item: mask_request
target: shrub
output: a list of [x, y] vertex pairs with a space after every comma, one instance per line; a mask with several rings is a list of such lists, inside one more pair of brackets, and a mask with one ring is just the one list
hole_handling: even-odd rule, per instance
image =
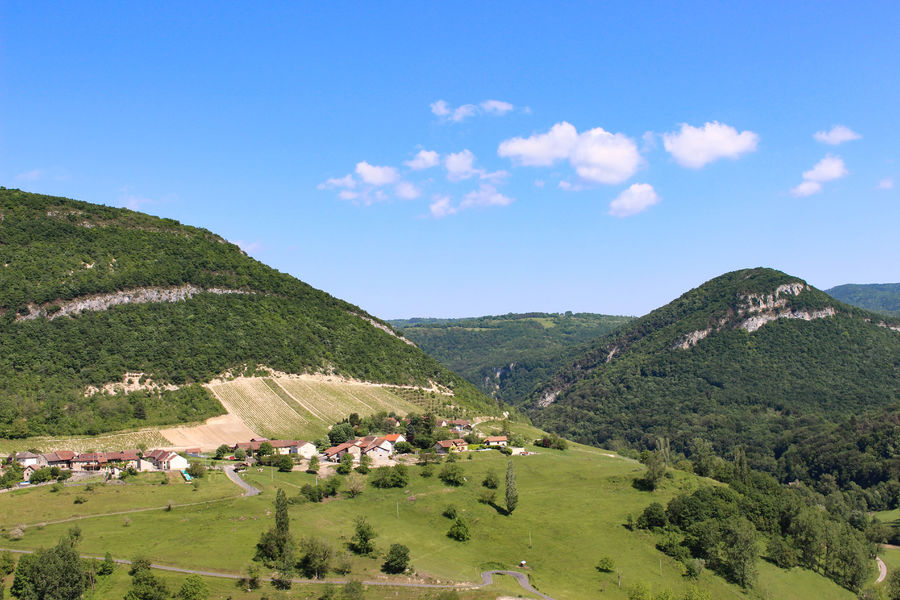
[[340, 462], [336, 469], [336, 472], [342, 475], [345, 475], [350, 473], [353, 467], [353, 456], [348, 452], [341, 457]]
[[432, 476], [434, 471], [434, 467], [429, 464], [423, 466], [420, 472], [420, 476], [424, 478], [428, 478]]
[[373, 539], [378, 536], [374, 529], [365, 517], [360, 516], [355, 519], [355, 524], [354, 533], [349, 544], [350, 549], [357, 554], [366, 555], [373, 553], [375, 548]]
[[636, 527], [643, 529], [651, 529], [657, 527], [664, 527], [667, 521], [666, 517], [665, 510], [659, 502], [654, 502], [647, 506], [637, 520]]
[[615, 567], [614, 560], [609, 556], [604, 556], [600, 558], [596, 567], [597, 570], [603, 572], [610, 572], [614, 571]]
[[449, 530], [446, 536], [458, 541], [467, 541], [471, 537], [469, 528], [466, 522], [462, 518], [457, 518]]
[[486, 488], [493, 489], [497, 489], [499, 485], [499, 477], [495, 471], [489, 470], [482, 481], [482, 485]]
[[293, 468], [294, 463], [291, 457], [287, 455], [282, 455], [278, 460], [277, 464], [279, 472], [291, 472]]
[[50, 486], [50, 492], [55, 493], [62, 491], [64, 487], [62, 483], [58, 481], [56, 482]]
[[477, 496], [477, 500], [481, 503], [486, 504], [494, 504], [496, 497], [496, 490], [485, 488], [480, 490]]
[[315, 455], [309, 459], [307, 470], [308, 473], [317, 473], [320, 467], [319, 462], [319, 458]]
[[448, 504], [444, 509], [442, 513], [443, 516], [448, 518], [452, 520], [456, 519], [458, 514], [456, 507], [452, 504]]
[[447, 463], [442, 469], [439, 475], [440, 478], [445, 484], [455, 486], [462, 486], [465, 482], [465, 475], [462, 466], [456, 463]]
[[409, 549], [405, 545], [397, 544], [392, 544], [389, 550], [385, 561], [382, 566], [382, 570], [387, 573], [396, 574], [402, 573], [407, 569], [409, 562]]
[[82, 504], [87, 502], [87, 498], [83, 497], [85, 496], [78, 495], [73, 500], [74, 504]]
[[370, 483], [377, 488], [401, 488], [407, 485], [409, 476], [406, 466], [398, 464], [392, 467], [379, 467], [373, 470]]
[[413, 446], [408, 442], [399, 442], [395, 445], [394, 450], [396, 454], [410, 454], [413, 450]]

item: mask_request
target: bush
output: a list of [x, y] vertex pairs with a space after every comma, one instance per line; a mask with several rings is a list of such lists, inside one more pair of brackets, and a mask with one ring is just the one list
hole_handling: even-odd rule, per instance
[[448, 504], [444, 509], [442, 513], [443, 516], [453, 520], [457, 519], [458, 513], [456, 507], [452, 504]]
[[382, 566], [382, 570], [387, 573], [396, 574], [402, 573], [407, 569], [409, 562], [409, 548], [400, 544], [392, 544], [389, 550], [385, 561]]
[[486, 488], [482, 488], [479, 492], [477, 496], [477, 500], [481, 503], [486, 504], [494, 504], [496, 497], [496, 491], [492, 489]]
[[50, 492], [55, 493], [62, 491], [64, 487], [62, 483], [58, 481], [56, 482], [50, 486]]
[[354, 533], [349, 544], [350, 549], [355, 553], [363, 555], [367, 555], [373, 553], [375, 548], [373, 539], [378, 536], [365, 517], [360, 516], [355, 519], [355, 526]]
[[413, 446], [408, 442], [399, 442], [395, 444], [394, 451], [397, 454], [410, 454], [413, 450]]
[[468, 525], [463, 519], [457, 518], [449, 530], [446, 536], [458, 541], [467, 541], [471, 537]]
[[596, 567], [597, 570], [603, 572], [613, 572], [615, 568], [615, 564], [613, 559], [609, 556], [604, 556], [600, 558]]
[[440, 478], [445, 484], [455, 486], [462, 486], [465, 482], [465, 475], [462, 466], [456, 463], [447, 463], [442, 469], [439, 475]]
[[657, 502], [653, 502], [649, 506], [645, 508], [641, 515], [637, 518], [636, 527], [643, 529], [650, 529], [658, 527], [664, 527], [667, 522], [665, 510], [661, 504]]
[[490, 469], [482, 481], [482, 486], [491, 489], [497, 489], [499, 485], [499, 478], [496, 472]]
[[87, 498], [83, 497], [85, 496], [78, 495], [73, 500], [74, 504], [82, 504], [87, 502]]
[[291, 457], [287, 455], [282, 455], [278, 460], [277, 464], [279, 472], [291, 472], [293, 468], [294, 463]]
[[310, 458], [308, 463], [307, 470], [308, 473], [317, 473], [320, 467], [319, 462], [319, 458], [315, 455]]
[[380, 488], [401, 488], [407, 486], [409, 477], [407, 467], [401, 464], [398, 464], [392, 467], [379, 467], [373, 470], [370, 478], [370, 482], [373, 487]]
[[434, 466], [429, 464], [423, 466], [420, 471], [420, 476], [424, 478], [428, 478], [432, 476], [434, 471]]
[[336, 472], [342, 475], [345, 475], [350, 473], [353, 467], [353, 456], [348, 452], [341, 457], [340, 462], [337, 468], [336, 467]]

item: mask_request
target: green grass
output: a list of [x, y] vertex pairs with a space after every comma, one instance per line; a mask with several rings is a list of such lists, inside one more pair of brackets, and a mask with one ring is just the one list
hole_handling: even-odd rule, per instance
[[[52, 492], [50, 486], [41, 486], [30, 489], [18, 489], [0, 495], [0, 514], [4, 515], [0, 530], [7, 530], [20, 524], [33, 525], [45, 522], [144, 508], [164, 508], [168, 503], [181, 504], [222, 499], [239, 495], [242, 491], [222, 473], [210, 472], [200, 481], [199, 488], [195, 491], [192, 485], [184, 482], [180, 474], [147, 473], [130, 478], [124, 483], [94, 484], [89, 492], [86, 485], [69, 484], [58, 492]], [[108, 518], [122, 527], [125, 517], [134, 518], [133, 514]], [[76, 497], [83, 497], [87, 501], [80, 504], [73, 503]], [[166, 485], [160, 485], [164, 474], [170, 483]]]
[[[295, 504], [290, 510], [294, 535], [316, 535], [327, 539], [336, 546], [345, 549], [356, 515], [365, 515], [379, 534], [376, 543], [381, 554], [394, 542], [409, 546], [413, 566], [420, 576], [445, 581], [479, 581], [481, 570], [513, 567], [525, 559], [534, 585], [557, 599], [607, 597], [624, 599], [627, 586], [640, 581], [657, 591], [668, 589], [679, 594], [689, 586], [680, 565], [654, 549], [655, 538], [649, 533], [628, 531], [622, 524], [652, 501], [667, 502], [675, 493], [701, 485], [701, 479], [678, 472], [656, 493], [639, 492], [630, 485], [643, 468], [633, 461], [605, 455], [601, 450], [574, 445], [566, 452], [542, 450], [537, 455], [514, 458], [520, 496], [519, 507], [511, 517], [475, 500], [483, 475], [491, 468], [503, 476], [508, 459], [496, 452], [472, 453], [473, 460], [461, 459], [469, 481], [460, 488], [447, 488], [435, 477], [421, 478], [418, 467], [411, 467], [411, 479], [407, 489], [379, 490], [370, 487], [357, 499], [342, 498], [319, 504]], [[160, 563], [207, 570], [240, 571], [250, 562], [259, 534], [274, 523], [272, 504], [276, 487], [283, 487], [293, 498], [302, 484], [315, 481], [314, 476], [302, 472], [282, 473], [251, 470], [246, 479], [263, 490], [263, 495], [210, 504], [128, 515], [132, 525], [124, 528], [122, 516], [81, 520], [83, 552], [128, 557], [143, 553]], [[742, 596], [752, 598], [784, 598], [849, 599], [854, 596], [820, 576], [801, 570], [783, 571], [761, 562], [759, 587], [746, 594], [710, 572], [704, 572], [698, 583], [716, 598]], [[22, 548], [50, 546], [72, 523], [28, 529], [22, 541], [2, 543]], [[462, 544], [445, 537], [451, 522], [440, 514], [449, 502], [471, 523], [472, 539]], [[362, 579], [381, 578], [379, 558], [355, 557], [353, 575]], [[616, 585], [616, 574], [599, 574], [594, 566], [601, 555], [613, 556], [624, 583], [621, 591]], [[145, 495], [163, 505], [177, 486], [147, 485]], [[9, 505], [13, 523], [24, 521], [19, 515], [33, 503]], [[521, 592], [509, 581], [499, 583], [503, 593], [515, 595]], [[368, 597], [395, 597], [381, 589]]]

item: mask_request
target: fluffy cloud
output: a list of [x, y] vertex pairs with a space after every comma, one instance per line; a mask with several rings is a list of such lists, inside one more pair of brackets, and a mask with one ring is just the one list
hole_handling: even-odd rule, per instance
[[478, 104], [464, 104], [454, 108], [448, 104], [445, 100], [439, 100], [430, 104], [431, 113], [445, 120], [455, 122], [460, 122], [470, 117], [481, 114], [503, 115], [511, 111], [515, 108], [512, 104], [504, 101], [496, 100], [486, 100]]
[[357, 163], [355, 171], [364, 183], [376, 186], [387, 185], [396, 182], [398, 178], [397, 170], [393, 167], [372, 165], [365, 161]]
[[822, 183], [842, 178], [848, 175], [849, 173], [842, 159], [838, 156], [828, 155], [822, 159], [811, 169], [802, 174], [803, 182], [791, 189], [791, 194], [797, 197], [806, 197], [821, 192], [823, 189]]
[[618, 217], [625, 217], [637, 214], [660, 202], [660, 199], [658, 195], [650, 184], [635, 183], [625, 190], [610, 203], [609, 208], [609, 214]]
[[440, 155], [435, 151], [420, 150], [415, 156], [414, 158], [404, 163], [406, 166], [413, 170], [421, 170], [437, 166], [440, 162]]
[[434, 197], [432, 202], [429, 207], [430, 212], [432, 217], [436, 218], [440, 218], [454, 214], [457, 212], [457, 208], [452, 205], [452, 202], [450, 196], [439, 195]]
[[831, 145], [838, 145], [845, 142], [860, 139], [862, 136], [843, 125], [837, 125], [828, 131], [819, 131], [814, 134], [814, 139], [819, 142]]
[[455, 182], [465, 180], [483, 172], [474, 168], [475, 155], [467, 149], [460, 152], [448, 154], [445, 159], [445, 167], [448, 179]]
[[479, 189], [471, 191], [464, 195], [458, 205], [454, 205], [450, 196], [436, 195], [429, 206], [430, 215], [434, 218], [440, 218], [456, 214], [464, 210], [475, 208], [497, 206], [507, 206], [512, 203], [513, 199], [501, 193], [492, 185], [488, 183], [482, 183]]
[[347, 189], [351, 189], [355, 188], [357, 183], [351, 174], [347, 174], [346, 176], [339, 178], [331, 178], [322, 183], [320, 183], [316, 188], [321, 190], [339, 188]]
[[421, 193], [417, 186], [407, 181], [400, 181], [395, 187], [395, 193], [398, 198], [406, 200], [410, 200], [418, 198], [421, 194]]
[[527, 138], [516, 137], [501, 142], [498, 148], [498, 154], [524, 166], [550, 166], [562, 160], [567, 160], [583, 180], [596, 183], [615, 184], [622, 182], [633, 176], [642, 163], [636, 143], [626, 135], [619, 133], [614, 134], [598, 127], [579, 134], [573, 125], [566, 122], [555, 124], [547, 133], [535, 134]]
[[893, 178], [888, 177], [880, 180], [877, 186], [877, 189], [882, 190], [889, 190], [894, 188], [894, 183], [895, 183]]
[[680, 131], [662, 134], [665, 150], [671, 154], [679, 165], [689, 168], [698, 169], [712, 162], [722, 158], [736, 159], [744, 153], [755, 151], [760, 137], [752, 131], [744, 131], [740, 133], [733, 127], [716, 122], [706, 122], [703, 127], [694, 127], [682, 122]]

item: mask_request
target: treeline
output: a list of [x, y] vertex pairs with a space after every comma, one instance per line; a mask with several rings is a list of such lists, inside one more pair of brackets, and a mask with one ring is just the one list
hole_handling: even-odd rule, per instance
[[850, 590], [858, 591], [869, 575], [877, 543], [884, 542], [885, 527], [867, 516], [863, 505], [849, 506], [842, 497], [826, 496], [802, 484], [784, 486], [768, 475], [748, 468], [739, 451], [735, 463], [718, 462], [716, 472], [729, 486], [710, 486], [676, 496], [664, 507], [658, 503], [650, 504], [631, 526], [655, 531], [658, 537], [657, 548], [684, 563], [687, 575], [695, 578], [705, 568], [709, 568], [731, 581], [747, 587], [755, 582], [758, 560], [761, 556], [782, 568], [801, 566], [818, 572]]
[[479, 388], [508, 404], [521, 404], [534, 390], [583, 350], [583, 344], [604, 335], [632, 319], [628, 317], [568, 312], [563, 314], [543, 313], [513, 314], [462, 319], [412, 319], [391, 321], [392, 325], [403, 330], [404, 335], [429, 354]]

